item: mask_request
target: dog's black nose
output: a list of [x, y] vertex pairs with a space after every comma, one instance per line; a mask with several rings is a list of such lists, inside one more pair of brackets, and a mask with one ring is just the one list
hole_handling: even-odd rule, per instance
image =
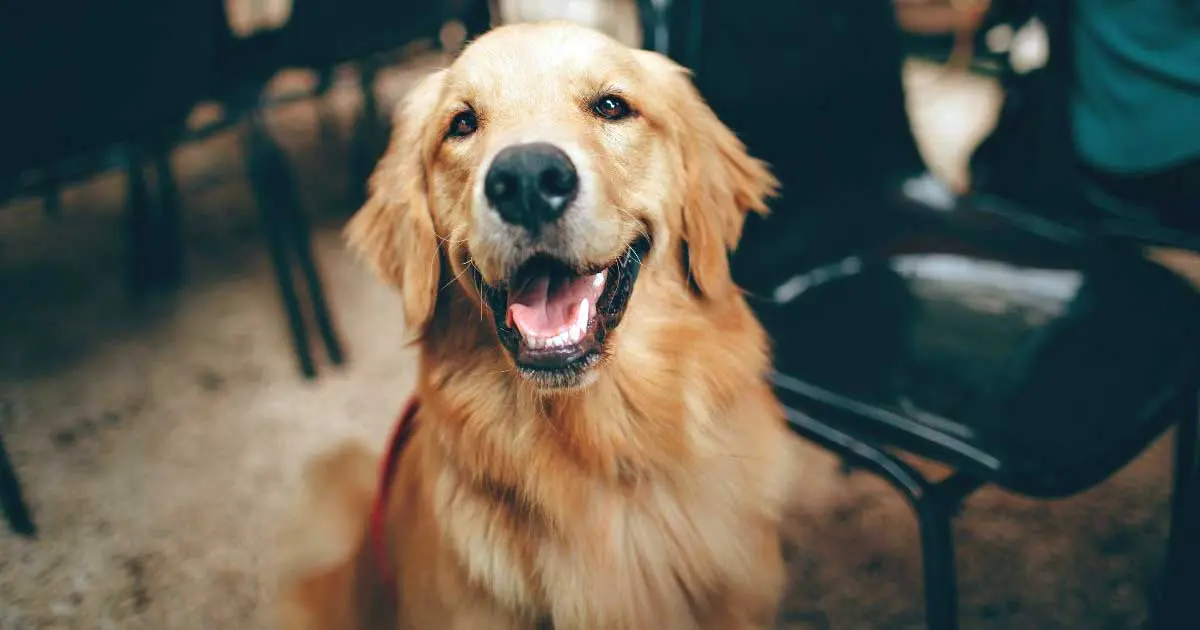
[[531, 143], [507, 147], [497, 154], [485, 177], [484, 190], [487, 199], [506, 222], [523, 227], [536, 234], [542, 226], [558, 219], [577, 194], [579, 183], [578, 176], [572, 161], [562, 150], [548, 143]]

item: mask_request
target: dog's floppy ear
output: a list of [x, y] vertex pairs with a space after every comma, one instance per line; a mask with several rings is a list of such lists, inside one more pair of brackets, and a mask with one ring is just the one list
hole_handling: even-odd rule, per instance
[[366, 259], [378, 275], [399, 288], [402, 292], [406, 324], [413, 337], [419, 337], [431, 318], [436, 301], [441, 263], [437, 239], [430, 207], [426, 165], [426, 135], [430, 132], [431, 116], [443, 85], [444, 71], [438, 71], [422, 79], [416, 84], [396, 111], [393, 130], [387, 151], [370, 178], [367, 203], [350, 219], [344, 233], [350, 245]]
[[750, 156], [742, 142], [717, 118], [693, 84], [688, 70], [659, 53], [638, 51], [645, 63], [660, 80], [669, 95], [673, 132], [681, 152], [684, 183], [681, 233], [685, 243], [691, 280], [702, 296], [720, 299], [734, 287], [730, 272], [728, 257], [739, 241], [746, 216], [750, 210], [764, 215], [768, 209], [765, 201], [776, 194], [779, 184], [765, 163]]

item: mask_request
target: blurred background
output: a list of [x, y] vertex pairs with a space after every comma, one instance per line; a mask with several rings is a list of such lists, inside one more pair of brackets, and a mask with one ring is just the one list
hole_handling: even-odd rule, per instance
[[[714, 109], [784, 180], [773, 218], [749, 224], [734, 270], [750, 292], [783, 304], [829, 276], [827, 265], [892, 223], [904, 202], [946, 212], [964, 199], [989, 195], [1028, 207], [1031, 220], [1085, 228], [1119, 251], [1150, 251], [1181, 274], [1196, 274], [1194, 233], [1176, 214], [1095, 210], [1060, 168], [1077, 162], [1063, 105], [1034, 107], [1035, 98], [1075, 84], [1058, 74], [1050, 34], [1062, 16], [1024, 2], [921, 0], [819, 2], [612, 0], [116, 0], [109, 2], [8, 2], [0, 11], [0, 485], [11, 527], [0, 530], [0, 630], [270, 628], [275, 535], [305, 459], [345, 437], [381, 444], [414, 379], [414, 353], [405, 345], [399, 298], [346, 253], [338, 231], [363, 198], [365, 179], [385, 147], [391, 109], [417, 77], [449, 62], [465, 41], [495, 24], [556, 18], [589, 24], [630, 45], [659, 49], [689, 66]], [[1119, 474], [1066, 500], [1045, 503], [990, 486], [971, 496], [956, 528], [963, 628], [1143, 628], [1159, 585], [1170, 512], [1172, 448], [1164, 424], [1125, 444]], [[924, 628], [921, 549], [916, 524], [903, 498], [874, 476], [839, 470], [839, 457], [814, 452], [802, 509], [790, 525], [793, 570], [784, 628]], [[1009, 347], [1014, 337], [963, 328], [954, 342], [958, 358], [972, 365]], [[956, 373], [954, 386], [903, 404], [960, 409], [973, 373], [955, 362], [935, 374]], [[1047, 279], [1059, 309], [1092, 266], [1032, 263], [1070, 273]], [[851, 375], [890, 351], [856, 344]], [[783, 324], [826, 331], [835, 309]], [[1181, 198], [1197, 189], [1177, 175], [1166, 186]], [[1159, 341], [1192, 357], [1198, 347], [1165, 336]], [[1008, 312], [987, 296], [972, 313]], [[1194, 121], [1179, 121], [1174, 134], [1195, 130]], [[1165, 301], [1162, 313], [1192, 313]], [[1122, 292], [1120, 303], [1146, 301]], [[914, 459], [921, 470], [943, 469]]]

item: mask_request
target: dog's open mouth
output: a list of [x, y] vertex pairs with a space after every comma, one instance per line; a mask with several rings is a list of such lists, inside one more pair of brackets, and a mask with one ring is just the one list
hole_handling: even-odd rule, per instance
[[522, 375], [546, 386], [568, 387], [579, 383], [583, 375], [604, 357], [606, 336], [620, 323], [640, 270], [642, 261], [650, 247], [650, 240], [643, 238], [631, 244], [617, 260], [598, 268], [576, 269], [557, 259], [539, 255], [525, 262], [502, 288], [482, 283], [484, 297], [492, 312], [500, 341], [513, 357]]

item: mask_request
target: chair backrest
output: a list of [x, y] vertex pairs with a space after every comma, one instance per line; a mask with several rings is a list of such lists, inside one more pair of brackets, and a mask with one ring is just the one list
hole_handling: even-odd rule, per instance
[[[689, 17], [673, 21], [672, 54], [695, 69], [698, 87], [722, 120], [744, 140], [753, 154], [770, 163], [783, 184], [782, 197], [773, 206], [773, 215], [764, 221], [750, 218], [735, 267], [739, 280], [750, 286], [760, 276], [816, 264], [840, 254], [889, 218], [888, 201], [901, 181], [926, 169], [910, 127], [903, 88], [901, 38], [891, 3], [869, 0], [776, 2], [772, 0], [706, 1], [674, 2], [675, 8]], [[700, 41], [681, 41], [690, 30]]]
[[435, 37], [448, 9], [445, 0], [294, 0], [295, 4], [291, 20], [284, 26], [289, 58], [286, 63], [304, 66], [313, 66], [342, 62], [400, 47], [420, 37]]
[[[1186, 201], [1197, 195], [1200, 185], [1187, 186], [1200, 178], [1180, 169], [1137, 186], [1158, 199], [1144, 199], [1145, 207], [1097, 185], [1078, 155], [1072, 120], [1072, 99], [1077, 89], [1073, 3], [1048, 0], [1009, 0], [999, 6], [1008, 10], [1001, 18], [1019, 25], [1035, 16], [1044, 26], [1050, 49], [1046, 65], [1023, 75], [1008, 67], [1000, 77], [1007, 96], [993, 131], [977, 147], [970, 160], [973, 191], [1000, 197], [1023, 205], [1026, 212], [1043, 215], [1059, 221], [1081, 222], [1094, 230], [1119, 240], [1200, 251], [1200, 223]], [[1154, 193], [1153, 186], [1161, 187], [1161, 194]]]
[[259, 87], [284, 68], [322, 69], [399, 48], [421, 37], [436, 37], [444, 20], [462, 0], [298, 0], [294, 0], [290, 17], [279, 28], [257, 31], [247, 37], [238, 37], [228, 25], [228, 15], [223, 2], [214, 3], [212, 10], [221, 27], [215, 38], [216, 57], [212, 81], [218, 100], [255, 98]]
[[205, 91], [212, 54], [212, 15], [207, 2], [163, 2], [159, 0], [114, 0], [110, 2], [9, 2], [0, 21], [0, 180], [23, 171], [181, 122]]
[[1005, 67], [1000, 77], [1006, 96], [994, 129], [977, 147], [969, 160], [973, 191], [999, 196], [1060, 220], [1076, 218], [1082, 201], [1069, 107], [1074, 71], [1070, 25], [1071, 3], [1030, 0], [1009, 1], [1007, 18], [1018, 26], [1035, 16], [1043, 23], [1048, 38], [1049, 52], [1045, 66], [1025, 74], [1018, 73], [1011, 67]]

